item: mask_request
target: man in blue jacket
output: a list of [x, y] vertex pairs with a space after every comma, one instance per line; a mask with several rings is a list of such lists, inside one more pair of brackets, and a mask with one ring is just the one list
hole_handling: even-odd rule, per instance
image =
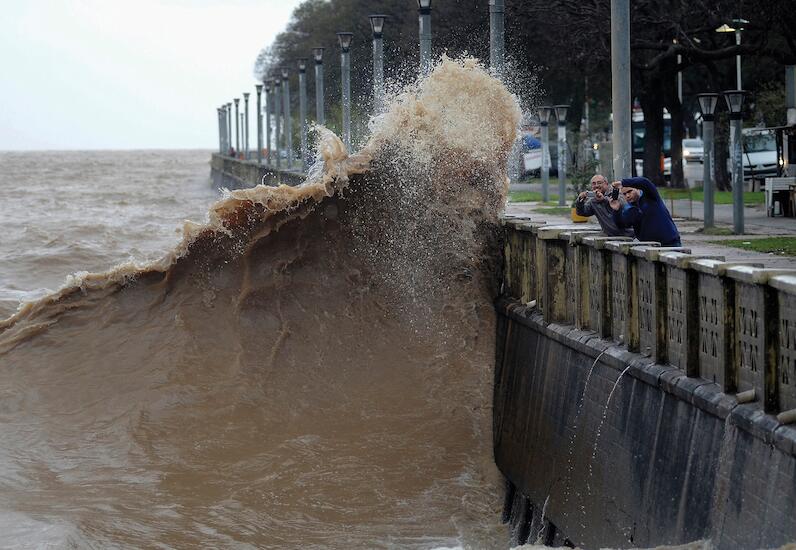
[[681, 247], [680, 235], [664, 202], [653, 183], [645, 177], [624, 178], [621, 182], [621, 193], [627, 202], [624, 206], [618, 199], [611, 200], [610, 205], [614, 212], [614, 217], [619, 227], [633, 227], [635, 235], [640, 241], [656, 241], [667, 247]]

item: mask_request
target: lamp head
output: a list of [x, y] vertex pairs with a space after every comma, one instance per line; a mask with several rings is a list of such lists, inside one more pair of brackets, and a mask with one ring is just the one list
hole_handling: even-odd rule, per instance
[[317, 47], [312, 49], [314, 59], [315, 59], [316, 64], [321, 64], [323, 61], [324, 48], [322, 47]]
[[566, 121], [567, 113], [570, 105], [556, 105], [554, 107], [559, 125], [563, 125]]
[[306, 71], [307, 63], [307, 58], [299, 58], [297, 61], [298, 68], [300, 73], [304, 73]]
[[[711, 120], [715, 112], [719, 97], [719, 94], [713, 93], [702, 93], [697, 96], [698, 98], [700, 109], [703, 116], [706, 120]], [[705, 117], [711, 117], [709, 119]]]
[[336, 32], [339, 42], [340, 47], [343, 53], [347, 53], [349, 51], [353, 38], [353, 32]]
[[234, 98], [234, 100], [233, 100], [236, 107], [240, 104], [239, 103], [240, 99], [238, 98]]
[[249, 92], [244, 92], [243, 95], [245, 103], [247, 101], [248, 101], [250, 94]]
[[735, 116], [739, 117], [742, 112], [745, 91], [741, 90], [730, 90], [723, 92], [731, 117]]
[[539, 120], [542, 125], [548, 125], [549, 121], [553, 108], [549, 106], [543, 106], [539, 108]]
[[373, 33], [374, 38], [381, 38], [383, 31], [385, 21], [387, 17], [386, 15], [370, 15], [369, 17]]
[[281, 70], [281, 76], [283, 80], [288, 80], [289, 78], [289, 68], [287, 67], [283, 67], [279, 70]]
[[420, 13], [425, 14], [430, 13], [431, 7], [431, 0], [417, 0]]
[[263, 85], [261, 84], [255, 84], [256, 92], [258, 95], [258, 97], [261, 93], [263, 88]]

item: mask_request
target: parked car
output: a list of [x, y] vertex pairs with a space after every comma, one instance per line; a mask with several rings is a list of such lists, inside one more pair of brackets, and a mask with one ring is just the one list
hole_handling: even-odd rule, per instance
[[776, 139], [772, 130], [751, 128], [742, 130], [743, 138], [743, 153], [744, 179], [771, 177], [776, 176], [778, 171]]
[[703, 157], [704, 145], [702, 139], [698, 138], [688, 138], [682, 140], [683, 157], [686, 162], [694, 162], [703, 163]]
[[[664, 157], [663, 162], [663, 175], [665, 179], [669, 179], [671, 175], [671, 157]], [[640, 158], [636, 158], [635, 163], [636, 173], [639, 175], [644, 175], [644, 160]]]

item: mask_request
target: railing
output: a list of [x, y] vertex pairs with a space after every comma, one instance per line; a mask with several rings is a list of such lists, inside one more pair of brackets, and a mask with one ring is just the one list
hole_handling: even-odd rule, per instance
[[756, 403], [767, 414], [777, 415], [781, 423], [796, 422], [796, 270], [766, 269], [760, 264], [725, 262], [723, 257], [691, 254], [689, 248], [663, 248], [657, 243], [633, 241], [627, 238], [607, 237], [595, 231], [571, 226], [548, 225], [525, 218], [506, 218], [503, 294], [525, 303], [535, 302], [546, 323], [568, 324], [589, 331], [663, 364], [674, 366], [689, 376], [717, 384], [724, 393], [735, 395], [739, 403]]

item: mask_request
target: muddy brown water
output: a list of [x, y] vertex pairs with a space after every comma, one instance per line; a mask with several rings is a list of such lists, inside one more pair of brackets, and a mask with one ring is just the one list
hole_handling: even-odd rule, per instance
[[[446, 62], [423, 87], [400, 98], [363, 153], [348, 158], [336, 137], [323, 134], [322, 163], [302, 188], [240, 190], [213, 206], [203, 224], [188, 224], [182, 236], [160, 230], [195, 211], [212, 191], [195, 188], [195, 201], [181, 210], [178, 187], [160, 201], [176, 203], [160, 221], [142, 225], [108, 251], [71, 260], [68, 245], [56, 241], [67, 261], [45, 260], [46, 250], [30, 250], [32, 261], [0, 267], [6, 312], [13, 313], [16, 298], [33, 298], [0, 326], [0, 547], [435, 548], [457, 546], [479, 548], [506, 547], [508, 532], [500, 523], [501, 483], [491, 459], [491, 388], [498, 247], [497, 215], [505, 199], [505, 160], [517, 121], [516, 103], [500, 85], [470, 63]], [[101, 201], [89, 195], [90, 208], [61, 195], [50, 206], [60, 219], [38, 225], [13, 218], [9, 225], [26, 224], [0, 251], [7, 259], [25, 248], [25, 233], [62, 225], [62, 233], [131, 231], [124, 219], [115, 228]], [[195, 177], [195, 157], [173, 161], [174, 182]], [[155, 153], [152, 167], [132, 161], [145, 181], [162, 173], [165, 153]], [[119, 250], [132, 246], [145, 248], [146, 265], [122, 264]], [[473, 120], [459, 120], [451, 107], [465, 93], [474, 105]], [[489, 136], [475, 145], [460, 142], [475, 126]], [[116, 188], [113, 201], [135, 201], [136, 190]], [[74, 276], [60, 289], [56, 272], [104, 271]], [[113, 154], [97, 154], [91, 162], [113, 162]], [[418, 159], [417, 141], [433, 144]], [[53, 176], [51, 193], [58, 195], [58, 176]], [[102, 250], [102, 238], [85, 247]]]

